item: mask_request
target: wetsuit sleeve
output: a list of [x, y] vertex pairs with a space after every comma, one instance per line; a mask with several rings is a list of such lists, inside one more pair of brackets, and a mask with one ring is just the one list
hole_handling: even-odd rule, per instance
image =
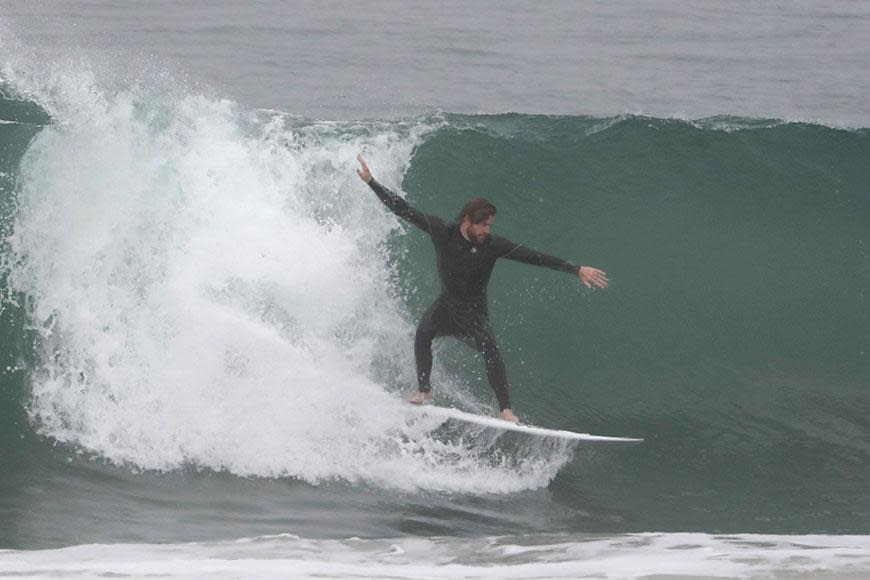
[[492, 243], [498, 258], [505, 258], [537, 266], [546, 267], [555, 270], [573, 274], [577, 274], [579, 270], [580, 266], [559, 258], [532, 249], [503, 238], [497, 236], [493, 236]]
[[439, 218], [421, 212], [412, 206], [406, 201], [379, 183], [373, 178], [368, 184], [382, 202], [395, 214], [399, 217], [411, 223], [431, 235], [435, 233], [435, 229], [444, 227], [443, 221]]

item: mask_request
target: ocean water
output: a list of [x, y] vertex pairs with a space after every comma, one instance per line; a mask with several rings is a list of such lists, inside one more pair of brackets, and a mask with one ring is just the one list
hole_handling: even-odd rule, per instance
[[[864, 4], [573, 3], [452, 5], [224, 3], [76, 3], [10, 3], [0, 18], [0, 574], [11, 577], [57, 576], [515, 578], [567, 577], [858, 578], [870, 575], [870, 185], [869, 11]], [[530, 423], [591, 433], [644, 437], [637, 447], [584, 446], [414, 417], [400, 398], [414, 383], [412, 344], [416, 321], [439, 292], [431, 242], [388, 212], [355, 174], [357, 153], [364, 154], [377, 178], [427, 213], [450, 217], [470, 195], [487, 195], [499, 209], [496, 232], [563, 258], [608, 270], [611, 287], [590, 291], [567, 275], [507, 261], [496, 266], [489, 292], [493, 324], [506, 360], [515, 410]], [[435, 402], [484, 413], [495, 410], [481, 360], [463, 345], [446, 339], [436, 344]]]

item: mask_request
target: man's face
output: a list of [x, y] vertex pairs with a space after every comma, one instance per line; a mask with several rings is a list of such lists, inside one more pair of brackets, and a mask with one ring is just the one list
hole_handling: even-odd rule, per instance
[[466, 231], [469, 241], [478, 246], [482, 245], [490, 234], [491, 229], [494, 222], [495, 217], [491, 216], [482, 222], [475, 224], [471, 223], [470, 219], [466, 216], [465, 220], [467, 220], [468, 224]]

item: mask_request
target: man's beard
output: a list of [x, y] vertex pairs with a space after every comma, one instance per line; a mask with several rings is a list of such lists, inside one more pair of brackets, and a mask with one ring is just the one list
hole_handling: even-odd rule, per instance
[[482, 245], [485, 241], [488, 235], [489, 234], [474, 234], [473, 232], [469, 232], [470, 241], [475, 245], [478, 246]]

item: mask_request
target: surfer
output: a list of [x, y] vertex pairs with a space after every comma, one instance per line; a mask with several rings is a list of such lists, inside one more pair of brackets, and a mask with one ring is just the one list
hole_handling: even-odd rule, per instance
[[486, 294], [486, 288], [497, 258], [505, 258], [577, 275], [582, 283], [589, 287], [607, 288], [608, 280], [605, 271], [586, 266], [578, 266], [566, 261], [528, 248], [491, 233], [496, 214], [495, 206], [483, 197], [472, 198], [464, 206], [454, 222], [446, 222], [440, 218], [421, 212], [375, 180], [362, 156], [358, 155], [358, 175], [393, 213], [429, 234], [435, 247], [437, 267], [441, 284], [441, 294], [423, 316], [417, 328], [414, 346], [419, 391], [409, 401], [418, 405], [431, 401], [432, 342], [436, 337], [453, 336], [463, 340], [483, 355], [489, 382], [499, 403], [501, 418], [513, 422], [520, 420], [511, 409], [505, 366], [497, 346], [489, 321]]

